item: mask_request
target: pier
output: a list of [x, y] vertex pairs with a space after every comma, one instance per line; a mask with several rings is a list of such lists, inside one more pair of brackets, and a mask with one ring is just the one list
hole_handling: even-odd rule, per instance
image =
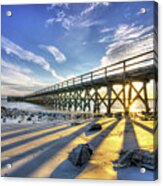
[[[49, 105], [53, 106], [55, 110], [66, 111], [81, 111], [86, 112], [101, 113], [101, 107], [102, 103], [106, 109], [106, 113], [109, 114], [111, 113], [111, 109], [117, 100], [122, 105], [124, 113], [129, 111], [133, 103], [138, 99], [143, 103], [146, 112], [149, 112], [149, 106], [147, 92], [147, 83], [151, 80], [153, 80], [156, 88], [153, 90], [155, 93], [155, 112], [157, 112], [157, 80], [158, 82], [157, 71], [158, 68], [157, 53], [153, 50], [146, 52], [141, 54], [118, 62], [95, 70], [81, 75], [64, 81], [34, 92], [31, 94], [26, 95], [22, 97], [16, 97], [15, 99], [17, 100], [32, 102], [44, 105]], [[142, 84], [141, 88], [138, 90], [134, 83], [134, 82], [138, 82]], [[107, 89], [103, 95], [100, 92], [101, 87], [102, 88]], [[118, 92], [114, 85], [119, 85], [120, 89]], [[9, 100], [14, 99], [14, 97], [8, 97]]]

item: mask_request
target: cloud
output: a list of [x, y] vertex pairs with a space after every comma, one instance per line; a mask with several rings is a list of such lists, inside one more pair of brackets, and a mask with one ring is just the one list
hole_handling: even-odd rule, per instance
[[48, 11], [52, 10], [57, 7], [61, 7], [64, 8], [69, 9], [69, 4], [67, 3], [54, 3], [56, 4], [52, 4], [48, 6], [47, 5], [47, 9]]
[[104, 66], [117, 62], [121, 60], [125, 60], [125, 59], [133, 56], [150, 50], [153, 49], [153, 34], [154, 26], [152, 25], [145, 27], [143, 25], [137, 26], [133, 25], [135, 24], [130, 25], [126, 25], [122, 24], [123, 25], [119, 25], [118, 27], [115, 31], [112, 39], [111, 40], [111, 44], [109, 44], [104, 55], [101, 60], [101, 65]]
[[101, 21], [97, 20], [93, 20], [88, 18], [84, 18], [80, 16], [74, 16], [68, 15], [67, 17], [65, 13], [59, 13], [55, 16], [57, 17], [50, 18], [46, 20], [45, 25], [47, 27], [51, 26], [55, 23], [60, 23], [62, 27], [68, 31], [73, 28], [87, 28], [91, 27], [95, 25], [100, 25], [101, 23]]
[[43, 69], [51, 73], [53, 77], [54, 77], [58, 80], [63, 80], [63, 77], [59, 76], [53, 68], [52, 69], [50, 65], [46, 60], [46, 59], [41, 56], [37, 55], [30, 51], [24, 49], [18, 45], [14, 43], [8, 39], [2, 36], [2, 47], [6, 52], [8, 55], [12, 55], [12, 54], [27, 62], [31, 62], [36, 64], [42, 67], [42, 69]]
[[[120, 24], [117, 29], [110, 28], [101, 30], [101, 33], [106, 33], [108, 34], [104, 36], [98, 40], [98, 43], [103, 43], [114, 42], [114, 45], [116, 41], [117, 42], [119, 43], [124, 41], [131, 40], [138, 38], [144, 34], [149, 32], [154, 29], [154, 26], [152, 25], [145, 27], [143, 25], [135, 26], [135, 24], [128, 25], [126, 24]], [[112, 32], [114, 33], [109, 33]]]
[[[87, 28], [92, 27], [92, 26], [101, 24], [101, 21], [99, 20], [92, 20], [92, 18], [89, 18], [89, 13], [95, 9], [96, 7], [103, 6], [108, 6], [109, 4], [108, 2], [105, 2], [101, 3], [89, 3], [89, 6], [77, 15], [74, 16], [66, 14], [64, 10], [55, 12], [55, 17], [52, 17], [46, 20], [45, 23], [45, 27], [47, 27], [51, 26], [56, 23], [60, 23], [63, 28], [69, 31], [72, 28]], [[55, 5], [54, 7], [56, 7]]]
[[13, 64], [9, 63], [8, 63], [2, 59], [2, 61], [1, 65], [3, 68], [12, 69], [13, 71], [20, 72], [28, 74], [32, 73], [32, 70], [28, 68], [23, 68], [18, 65], [17, 66], [14, 62]]
[[115, 28], [104, 28], [99, 32], [103, 33], [107, 33], [113, 31], [114, 31]]
[[66, 57], [65, 56], [58, 48], [54, 46], [50, 46], [40, 45], [41, 48], [46, 49], [49, 53], [53, 54], [52, 55], [58, 63], [62, 63], [62, 62], [66, 61]]
[[109, 6], [109, 2], [99, 2], [97, 3], [89, 3], [89, 6], [85, 9], [82, 11], [80, 15], [83, 16], [84, 16], [90, 13], [94, 10], [99, 6]]
[[106, 36], [105, 36], [99, 39], [98, 42], [99, 43], [107, 43], [113, 39], [113, 36], [112, 35], [108, 35]]
[[2, 65], [1, 80], [2, 85], [1, 89], [2, 95], [23, 95], [28, 94], [36, 90], [40, 89], [49, 85], [48, 83], [44, 83], [39, 80], [37, 80], [34, 76], [33, 72], [28, 68], [24, 68], [24, 67], [9, 63], [2, 59], [1, 67]]

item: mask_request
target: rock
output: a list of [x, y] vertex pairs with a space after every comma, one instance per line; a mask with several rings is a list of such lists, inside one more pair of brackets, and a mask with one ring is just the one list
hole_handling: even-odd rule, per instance
[[121, 112], [117, 112], [116, 114], [115, 112], [115, 116], [117, 119], [121, 119], [122, 117], [122, 113]]
[[77, 126], [81, 124], [81, 122], [75, 121], [71, 123], [71, 126]]
[[118, 160], [113, 163], [117, 163], [117, 167], [121, 168], [122, 167], [127, 167], [132, 166], [143, 167], [150, 170], [155, 170], [157, 166], [157, 151], [153, 152], [145, 151], [146, 150], [136, 149], [138, 150], [124, 151], [120, 152], [120, 156]]
[[100, 130], [102, 129], [102, 126], [99, 124], [93, 124], [89, 129], [89, 131]]
[[105, 116], [109, 117], [113, 117], [113, 114], [111, 112], [110, 114], [106, 113]]
[[95, 118], [99, 118], [103, 117], [103, 114], [95, 114]]
[[34, 114], [31, 114], [30, 117], [34, 117]]
[[30, 116], [29, 118], [28, 116], [27, 121], [31, 121], [32, 120]]
[[7, 122], [6, 121], [6, 118], [3, 118], [3, 123]]
[[42, 115], [38, 115], [38, 119], [41, 119], [42, 117]]
[[76, 117], [76, 119], [81, 119], [82, 118], [82, 114], [78, 114], [74, 117]]
[[72, 150], [69, 155], [68, 159], [73, 165], [77, 166], [81, 166], [87, 162], [88, 162], [93, 152], [93, 151], [89, 144], [81, 144], [79, 145]]
[[7, 110], [6, 107], [2, 106], [1, 107], [1, 112], [5, 112]]

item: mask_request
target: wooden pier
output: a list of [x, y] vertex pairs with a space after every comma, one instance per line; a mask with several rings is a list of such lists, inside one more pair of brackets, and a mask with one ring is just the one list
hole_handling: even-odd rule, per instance
[[[45, 105], [49, 105], [53, 106], [55, 110], [68, 111], [81, 111], [86, 112], [101, 113], [101, 104], [106, 108], [106, 112], [109, 114], [111, 113], [111, 109], [117, 100], [121, 104], [124, 112], [128, 112], [133, 103], [138, 99], [142, 102], [145, 107], [146, 112], [149, 112], [149, 108], [147, 92], [147, 84], [150, 80], [154, 80], [156, 86], [155, 91], [155, 95], [157, 92], [157, 80], [158, 82], [157, 73], [158, 70], [157, 53], [153, 50], [133, 57], [107, 66], [61, 82], [54, 85], [35, 92], [31, 94], [16, 99], [19, 99], [25, 101], [37, 103]], [[134, 83], [135, 82], [140, 82], [143, 86], [138, 90]], [[119, 88], [118, 92], [114, 85], [119, 85], [120, 89]], [[105, 93], [101, 94], [101, 88], [105, 89]], [[155, 105], [157, 105], [157, 94], [155, 96]]]

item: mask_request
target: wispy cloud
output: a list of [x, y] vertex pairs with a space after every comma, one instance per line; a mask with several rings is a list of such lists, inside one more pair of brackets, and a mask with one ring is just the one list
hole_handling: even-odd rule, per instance
[[1, 65], [3, 68], [12, 69], [13, 71], [20, 72], [27, 74], [33, 73], [32, 72], [32, 70], [28, 68], [23, 68], [18, 65], [14, 64], [16, 63], [10, 64], [12, 63], [7, 63], [6, 61], [2, 59], [2, 61]]
[[[120, 42], [138, 38], [139, 37], [144, 34], [149, 32], [153, 29], [154, 29], [153, 25], [152, 25], [145, 27], [142, 25], [137, 26], [134, 24], [129, 25], [125, 24], [120, 24], [122, 25], [119, 25], [117, 29], [112, 29], [114, 28], [108, 29], [110, 28], [102, 30], [101, 29], [101, 33], [105, 33], [108, 35], [106, 35], [101, 38], [100, 38], [98, 42], [100, 43], [117, 42], [119, 43]], [[114, 33], [109, 33], [112, 32]]]
[[101, 23], [101, 21], [97, 20], [93, 20], [88, 18], [84, 18], [80, 16], [75, 16], [67, 15], [63, 12], [61, 12], [57, 14], [56, 17], [50, 18], [46, 20], [45, 25], [47, 27], [51, 26], [55, 23], [60, 23], [62, 27], [68, 31], [73, 28], [87, 28], [91, 27], [95, 25], [100, 25]]
[[40, 89], [49, 85], [48, 83], [44, 83], [41, 81], [34, 78], [34, 75], [30, 68], [25, 68], [21, 66], [14, 64], [9, 63], [2, 59], [2, 64], [1, 62], [2, 70], [1, 76], [2, 90], [1, 88], [2, 95], [22, 95], [30, 93], [36, 90]]
[[49, 45], [49, 46], [44, 45], [40, 45], [39, 44], [40, 48], [46, 49], [54, 58], [58, 63], [62, 63], [62, 62], [66, 61], [66, 57], [65, 56], [57, 47]]
[[109, 64], [114, 63], [120, 60], [123, 60], [132, 56], [149, 50], [153, 48], [153, 38], [152, 31], [154, 30], [154, 26], [152, 25], [146, 27], [142, 26], [144, 25], [136, 26], [134, 24], [130, 25], [125, 25], [123, 24], [118, 26], [114, 33], [111, 44], [109, 44], [104, 55], [101, 60], [101, 65], [104, 66], [108, 65]]
[[74, 27], [74, 26], [76, 23], [76, 18], [70, 15], [69, 16], [65, 16], [67, 15], [63, 12], [65, 11], [60, 11], [62, 12], [58, 12], [55, 17], [47, 19], [45, 23], [45, 26], [48, 27], [54, 24], [55, 23], [60, 23], [64, 29], [69, 30], [70, 30], [70, 28]]
[[54, 3], [56, 4], [52, 4], [48, 6], [47, 5], [47, 10], [49, 10], [49, 11], [54, 9], [56, 7], [60, 7], [69, 9], [69, 4], [67, 3]]
[[115, 28], [110, 27], [112, 28], [105, 28], [107, 27], [104, 28], [99, 32], [103, 33], [107, 33], [113, 31], [114, 31]]
[[44, 57], [37, 55], [30, 51], [24, 49], [18, 45], [6, 38], [2, 36], [2, 47], [6, 52], [9, 56], [11, 54], [15, 55], [21, 59], [27, 62], [31, 62], [36, 64], [40, 66], [43, 69], [51, 73], [53, 77], [54, 77], [59, 80], [63, 80], [63, 77], [62, 77], [56, 73], [56, 71], [52, 68], [51, 67], [47, 60]]
[[99, 6], [109, 6], [109, 2], [100, 2], [96, 3], [90, 3], [88, 7], [81, 12], [81, 16], [82, 16], [86, 15], [90, 13], [94, 10]]
[[[99, 20], [92, 20], [92, 18], [89, 18], [89, 14], [95, 9], [100, 6], [109, 6], [109, 4], [108, 2], [105, 2], [101, 3], [88, 3], [88, 7], [82, 11], [78, 14], [74, 16], [70, 15], [65, 13], [65, 12], [63, 8], [62, 11], [57, 11], [55, 16], [46, 20], [45, 25], [47, 27], [51, 26], [55, 23], [60, 23], [63, 28], [67, 30], [70, 30], [72, 28], [85, 28], [92, 27], [92, 26], [101, 24], [101, 21]], [[58, 5], [54, 5], [52, 9], [53, 9]], [[62, 4], [59, 6], [63, 6]], [[66, 6], [65, 4], [64, 6]]]

